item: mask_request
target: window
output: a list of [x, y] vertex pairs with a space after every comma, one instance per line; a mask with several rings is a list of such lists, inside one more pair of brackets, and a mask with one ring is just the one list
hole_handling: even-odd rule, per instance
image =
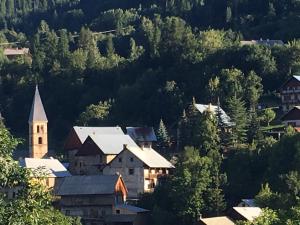
[[129, 170], [129, 175], [134, 175], [134, 170], [135, 169], [131, 168]]
[[120, 210], [116, 210], [116, 214], [120, 214]]
[[44, 133], [44, 127], [45, 126], [41, 125], [41, 132]]
[[133, 157], [131, 157], [130, 160], [132, 163], [134, 161]]
[[37, 133], [39, 133], [40, 132], [40, 128], [38, 124], [37, 129]]
[[42, 137], [39, 137], [38, 140], [38, 144], [42, 144], [43, 142], [42, 141]]
[[69, 216], [70, 214], [70, 210], [66, 210], [65, 213], [66, 216]]
[[120, 158], [122, 157], [118, 158], [118, 161], [121, 163], [122, 162], [122, 158]]

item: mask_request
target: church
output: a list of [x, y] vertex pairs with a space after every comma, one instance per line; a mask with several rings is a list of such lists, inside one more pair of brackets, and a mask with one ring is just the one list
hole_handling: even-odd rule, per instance
[[55, 188], [63, 179], [65, 177], [71, 176], [71, 175], [62, 163], [58, 160], [48, 155], [48, 126], [47, 128], [48, 122], [47, 118], [40, 95], [39, 90], [37, 85], [35, 91], [30, 114], [28, 122], [29, 126], [29, 157], [19, 159], [20, 166], [30, 169], [33, 177], [45, 177], [45, 183], [48, 188]]

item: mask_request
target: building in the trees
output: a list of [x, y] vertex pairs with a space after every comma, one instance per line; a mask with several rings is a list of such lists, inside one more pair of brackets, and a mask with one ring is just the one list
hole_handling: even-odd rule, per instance
[[267, 39], [265, 40], [262, 39], [258, 40], [253, 40], [245, 41], [247, 40], [241, 41], [240, 42], [240, 43], [242, 46], [247, 45], [261, 45], [269, 47], [280, 46], [284, 45], [284, 42], [281, 40], [271, 40]]
[[52, 158], [44, 159], [28, 158], [24, 158], [19, 161], [20, 166], [30, 169], [35, 174], [33, 174], [35, 178], [40, 178], [44, 179], [45, 185], [49, 188], [55, 188], [59, 187], [64, 177], [68, 177], [71, 176], [71, 175], [67, 169], [56, 159]]
[[236, 221], [252, 221], [256, 218], [260, 216], [262, 212], [261, 208], [257, 207], [234, 207], [230, 210], [229, 214], [230, 218], [231, 218]]
[[293, 127], [298, 131], [300, 131], [300, 106], [295, 106], [285, 114], [281, 119], [284, 125], [289, 126], [289, 125]]
[[280, 91], [281, 101], [282, 110], [285, 112], [286, 112], [293, 108], [294, 106], [299, 105], [300, 105], [300, 76], [293, 76], [285, 82], [281, 87], [279, 91]]
[[48, 144], [47, 125], [48, 121], [47, 118], [41, 99], [38, 88], [38, 86], [36, 86], [35, 94], [34, 97], [28, 122], [29, 124], [29, 157], [34, 158], [43, 158], [47, 156], [48, 150]]
[[235, 225], [235, 223], [227, 217], [225, 216], [222, 216], [218, 217], [204, 218], [200, 218], [200, 220], [195, 224], [200, 225]]
[[127, 134], [142, 148], [151, 148], [153, 143], [157, 141], [157, 138], [154, 131], [153, 127], [126, 127]]
[[64, 150], [68, 152], [68, 157], [70, 162], [74, 160], [74, 157], [78, 150], [90, 134], [91, 135], [124, 135], [124, 133], [121, 128], [121, 127], [118, 126], [114, 127], [86, 127], [74, 126], [69, 133], [64, 146]]
[[109, 175], [116, 174], [121, 174], [126, 184], [128, 191], [128, 198], [134, 199], [138, 197], [140, 193], [151, 192], [155, 189], [153, 188], [160, 182], [158, 181], [170, 173], [170, 170], [175, 167], [167, 160], [157, 152], [151, 148], [147, 148], [133, 147], [124, 145], [123, 149], [103, 170], [103, 174]]
[[138, 147], [134, 141], [128, 135], [120, 134], [106, 135], [100, 134], [93, 134], [88, 136], [75, 155], [70, 162], [69, 168], [72, 174], [79, 175], [92, 175], [101, 174], [104, 167], [120, 153], [123, 149], [124, 144], [133, 147]]
[[30, 48], [5, 48], [3, 52], [4, 56], [5, 56], [9, 59], [11, 59], [9, 60], [15, 59], [19, 57], [28, 56], [30, 56], [29, 49]]
[[238, 207], [256, 207], [255, 200], [253, 199], [242, 199], [240, 203], [239, 202]]
[[230, 118], [222, 108], [217, 106], [218, 105], [207, 104], [209, 105], [201, 104], [195, 104], [196, 109], [202, 114], [206, 111], [208, 111], [212, 112], [216, 117], [218, 113], [218, 109], [220, 112], [220, 116], [222, 121], [225, 125], [229, 127], [233, 126], [233, 123], [232, 123]]
[[76, 176], [66, 177], [63, 181], [56, 194], [61, 197], [60, 204], [61, 211], [66, 215], [71, 216], [80, 216], [86, 224], [104, 224], [106, 216], [121, 213], [115, 207], [125, 203], [127, 195], [127, 190], [124, 182], [121, 176], [117, 175], [110, 175], [106, 176], [102, 175], [96, 175], [92, 176]]

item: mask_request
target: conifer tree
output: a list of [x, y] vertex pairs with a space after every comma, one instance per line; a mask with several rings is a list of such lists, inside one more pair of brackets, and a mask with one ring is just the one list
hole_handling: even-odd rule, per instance
[[168, 133], [168, 132], [164, 123], [162, 119], [161, 118], [157, 132], [158, 143], [161, 148], [166, 149], [164, 148], [168, 147], [170, 139]]
[[229, 141], [231, 146], [234, 147], [240, 146], [240, 145], [245, 143], [246, 139], [247, 127], [248, 122], [245, 104], [241, 99], [235, 96], [234, 96], [229, 99], [229, 104], [228, 109], [229, 107], [229, 115], [231, 119], [234, 124], [232, 128]]

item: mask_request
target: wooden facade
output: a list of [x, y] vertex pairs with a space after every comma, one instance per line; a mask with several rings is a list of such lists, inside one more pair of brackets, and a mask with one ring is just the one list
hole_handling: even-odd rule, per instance
[[300, 106], [296, 106], [293, 108], [284, 115], [281, 119], [286, 126], [290, 125], [291, 126], [296, 127], [300, 127]]
[[282, 108], [283, 111], [286, 112], [293, 108], [296, 105], [300, 105], [300, 76], [294, 76], [284, 83], [280, 89], [281, 100]]

